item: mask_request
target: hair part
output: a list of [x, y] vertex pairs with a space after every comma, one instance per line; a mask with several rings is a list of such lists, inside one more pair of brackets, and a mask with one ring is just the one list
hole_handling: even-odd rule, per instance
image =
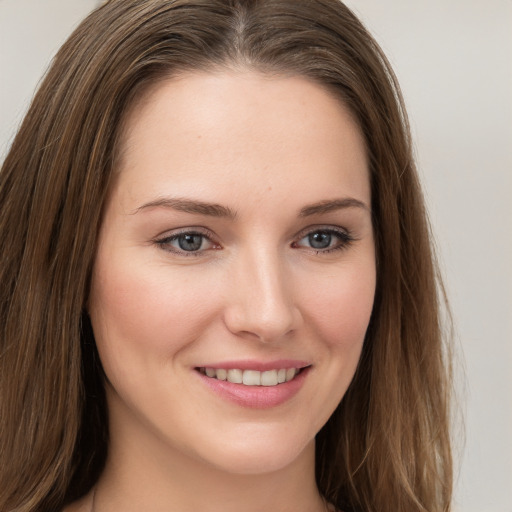
[[0, 271], [0, 510], [35, 511], [57, 510], [88, 492], [101, 473], [107, 454], [108, 432], [102, 370], [85, 308], [104, 203], [116, 169], [123, 124], [128, 110], [154, 82], [191, 71], [232, 68], [304, 76], [335, 93], [351, 112], [364, 135], [370, 169], [377, 264], [377, 288], [374, 308], [357, 372], [342, 402], [317, 436], [316, 481], [321, 493], [340, 508], [378, 512], [449, 511], [452, 491], [452, 466], [449, 435], [450, 356], [439, 314], [444, 298], [431, 245], [431, 236], [414, 162], [406, 114], [397, 81], [382, 51], [350, 10], [336, 0], [110, 0], [85, 19], [59, 51], [29, 110], [0, 172], [0, 232], [2, 240]]

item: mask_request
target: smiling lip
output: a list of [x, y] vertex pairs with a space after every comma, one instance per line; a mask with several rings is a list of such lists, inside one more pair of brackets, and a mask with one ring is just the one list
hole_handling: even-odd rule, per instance
[[[217, 395], [224, 399], [243, 407], [259, 409], [267, 409], [283, 404], [293, 397], [301, 388], [309, 372], [311, 364], [305, 361], [291, 360], [279, 360], [270, 362], [252, 361], [227, 361], [219, 363], [210, 363], [204, 366], [194, 368], [195, 372], [204, 384]], [[210, 377], [201, 372], [201, 368], [252, 370], [262, 372], [273, 370], [296, 368], [300, 370], [292, 380], [271, 386], [255, 385], [251, 386], [243, 384], [235, 383]]]

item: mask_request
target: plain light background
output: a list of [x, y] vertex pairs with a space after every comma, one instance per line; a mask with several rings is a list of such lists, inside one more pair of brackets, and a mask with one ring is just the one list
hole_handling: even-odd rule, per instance
[[[457, 327], [459, 402], [464, 415], [466, 441], [463, 445], [462, 428], [456, 430], [455, 437], [459, 447], [455, 510], [467, 512], [512, 512], [512, 208], [510, 198], [512, 194], [512, 0], [348, 0], [348, 4], [365, 22], [388, 55], [402, 86], [416, 143], [417, 157], [439, 249], [440, 257]], [[0, 0], [0, 157], [2, 161], [39, 80], [55, 52], [79, 21], [100, 2], [92, 0]]]

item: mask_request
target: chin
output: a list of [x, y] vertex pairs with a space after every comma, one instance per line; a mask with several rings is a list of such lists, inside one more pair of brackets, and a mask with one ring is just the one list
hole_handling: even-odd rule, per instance
[[269, 473], [280, 471], [290, 465], [299, 461], [303, 458], [314, 457], [314, 438], [288, 435], [281, 432], [279, 436], [274, 436], [269, 432], [260, 431], [238, 437], [234, 436], [227, 436], [210, 448], [204, 447], [207, 457], [201, 456], [196, 448], [196, 454], [216, 468], [233, 474], [246, 475], [253, 475]]

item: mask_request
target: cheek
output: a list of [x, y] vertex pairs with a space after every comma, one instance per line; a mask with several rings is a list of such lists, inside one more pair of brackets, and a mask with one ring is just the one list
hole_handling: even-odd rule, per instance
[[100, 260], [94, 273], [90, 304], [90, 312], [97, 345], [105, 365], [114, 364], [119, 367], [125, 366], [137, 358], [138, 364], [146, 358], [160, 357], [163, 365], [173, 355], [199, 335], [204, 325], [211, 316], [214, 305], [213, 301], [208, 299], [209, 295], [198, 289], [196, 280], [190, 280], [182, 273], [178, 276], [161, 268], [139, 262], [114, 264], [111, 259], [107, 265], [102, 265]]
[[[322, 280], [316, 280], [316, 288], [317, 292], [309, 295], [306, 308], [311, 324], [331, 351], [355, 353], [358, 357], [363, 343], [373, 307], [376, 280], [375, 275], [375, 268], [371, 261], [367, 265], [355, 266], [343, 269], [338, 273], [327, 276]], [[311, 285], [310, 289], [316, 289]]]
[[[375, 290], [375, 267], [372, 258], [352, 264], [343, 264], [334, 271], [316, 274], [315, 279], [309, 280], [308, 286], [303, 288], [303, 317], [307, 315], [308, 337], [316, 342], [316, 352], [321, 370], [322, 381], [324, 386], [323, 393], [316, 392], [310, 402], [317, 408], [318, 414], [312, 418], [311, 431], [318, 432], [338, 406], [346, 392], [354, 376], [360, 360], [361, 353], [373, 306]], [[315, 293], [307, 292], [315, 289]]]

